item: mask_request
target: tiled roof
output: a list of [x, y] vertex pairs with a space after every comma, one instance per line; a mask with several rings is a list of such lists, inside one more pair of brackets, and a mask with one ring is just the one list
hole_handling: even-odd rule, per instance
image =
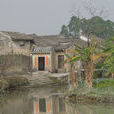
[[33, 40], [34, 38], [27, 34], [18, 32], [10, 32], [4, 31], [2, 32], [8, 35], [13, 39], [11, 40]]
[[49, 53], [54, 49], [51, 47], [39, 47], [35, 46], [32, 50], [32, 54], [35, 54], [38, 53], [36, 54], [41, 53]]
[[4, 33], [9, 36], [10, 36], [11, 39], [15, 41], [22, 40], [28, 41], [32, 40], [35, 46], [32, 51], [32, 53], [50, 53], [51, 50], [60, 51], [64, 50], [62, 49], [67, 49], [74, 46], [76, 44], [78, 44], [80, 46], [86, 45], [87, 43], [78, 38], [70, 38], [59, 35], [53, 35], [43, 36], [39, 36], [35, 34], [28, 34], [16, 32], [8, 32], [4, 31], [6, 32], [3, 31], [3, 33]]

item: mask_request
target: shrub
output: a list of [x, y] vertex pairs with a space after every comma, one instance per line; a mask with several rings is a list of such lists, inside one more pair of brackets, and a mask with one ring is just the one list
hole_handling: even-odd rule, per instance
[[94, 86], [96, 88], [103, 88], [110, 87], [114, 88], [114, 79], [97, 79], [95, 80], [94, 81], [93, 87]]

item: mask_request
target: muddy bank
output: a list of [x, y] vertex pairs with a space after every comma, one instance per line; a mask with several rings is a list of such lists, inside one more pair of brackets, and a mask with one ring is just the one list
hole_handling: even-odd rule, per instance
[[114, 79], [107, 79], [109, 78], [103, 79], [104, 78], [100, 79], [95, 79], [93, 83], [93, 87], [91, 88], [83, 87], [73, 88], [73, 87], [68, 89], [66, 93], [65, 91], [65, 98], [67, 98], [73, 102], [78, 102], [93, 103], [113, 103], [114, 105]]
[[30, 84], [29, 83], [28, 79], [23, 77], [17, 76], [8, 76], [6, 77], [0, 77], [0, 92], [2, 92], [6, 90], [15, 89], [22, 86], [26, 86]]
[[105, 97], [107, 96], [102, 97], [104, 96], [100, 97], [96, 96], [98, 97], [93, 96], [79, 95], [81, 96], [75, 95], [70, 95], [72, 96], [68, 96], [67, 99], [74, 103], [80, 103], [78, 102], [85, 103], [91, 103], [89, 104], [94, 103], [110, 103], [114, 104], [114, 97], [113, 96]]

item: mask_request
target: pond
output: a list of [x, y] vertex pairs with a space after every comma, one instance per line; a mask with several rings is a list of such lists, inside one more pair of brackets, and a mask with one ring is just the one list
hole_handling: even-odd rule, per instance
[[114, 114], [114, 105], [110, 104], [78, 104], [74, 104], [64, 100], [62, 96], [62, 92], [64, 91], [64, 88], [57, 87], [55, 88], [50, 88], [46, 87], [48, 88], [41, 88], [31, 89], [23, 90], [13, 91], [6, 96], [5, 96], [1, 99], [0, 106], [0, 114]]

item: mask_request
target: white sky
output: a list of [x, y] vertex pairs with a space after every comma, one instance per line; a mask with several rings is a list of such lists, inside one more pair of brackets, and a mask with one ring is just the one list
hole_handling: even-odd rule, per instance
[[[82, 9], [81, 8], [85, 3], [82, 1], [88, 1], [88, 0], [0, 0], [0, 31], [6, 30], [7, 31], [15, 31], [29, 33], [34, 33], [44, 35], [53, 34], [57, 34], [60, 32], [62, 24], [68, 24], [69, 21], [71, 16], [72, 16], [72, 12], [76, 9], [81, 9], [81, 10], [81, 11], [84, 16], [88, 16], [87, 11], [86, 13], [82, 7]], [[95, 7], [99, 8], [104, 9], [108, 12], [105, 13], [106, 18], [114, 21], [114, 0], [90, 0], [89, 1], [93, 1], [95, 5]]]

